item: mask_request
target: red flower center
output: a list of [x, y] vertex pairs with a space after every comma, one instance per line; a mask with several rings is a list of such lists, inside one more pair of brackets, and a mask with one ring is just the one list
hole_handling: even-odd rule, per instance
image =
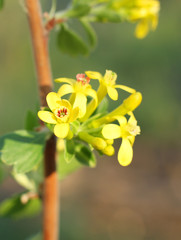
[[57, 112], [57, 116], [61, 118], [67, 115], [68, 113], [67, 108], [64, 107], [63, 109], [59, 109]]

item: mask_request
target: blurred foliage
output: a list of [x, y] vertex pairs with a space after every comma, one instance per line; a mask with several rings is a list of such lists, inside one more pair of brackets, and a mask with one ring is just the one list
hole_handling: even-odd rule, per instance
[[[18, 173], [25, 173], [30, 171], [41, 161], [43, 157], [43, 153], [46, 140], [47, 134], [46, 132], [33, 132], [24, 130], [21, 130], [6, 134], [0, 137], [0, 146], [1, 156], [2, 162], [3, 162], [8, 165], [13, 165], [14, 167], [14, 171]], [[8, 150], [11, 149], [11, 151]]]
[[[181, 84], [180, 80], [181, 74], [180, 64], [181, 56], [181, 50], [180, 46], [181, 38], [180, 24], [181, 18], [180, 12], [181, 2], [177, 0], [171, 1], [161, 1], [161, 12], [158, 28], [154, 33], [150, 33], [143, 41], [138, 40], [133, 37], [134, 26], [127, 24], [93, 24], [98, 36], [98, 45], [88, 59], [80, 56], [73, 59], [59, 52], [55, 43], [57, 42], [55, 31], [51, 31], [50, 51], [53, 73], [54, 78], [67, 76], [72, 78], [79, 72], [83, 72], [86, 70], [96, 70], [103, 73], [105, 69], [111, 69], [117, 73], [120, 77], [117, 84], [125, 84], [143, 92], [143, 101], [141, 106], [136, 113], [139, 123], [142, 127], [142, 133], [141, 138], [148, 138], [161, 144], [165, 144], [165, 142], [172, 142], [177, 145], [180, 139], [179, 133], [181, 129], [180, 94], [180, 90]], [[0, 29], [1, 33], [0, 37], [1, 41], [0, 50], [0, 65], [1, 81], [0, 96], [1, 122], [0, 133], [3, 134], [13, 130], [23, 128], [27, 110], [33, 109], [39, 100], [37, 94], [36, 78], [34, 70], [33, 58], [31, 50], [28, 26], [23, 6], [18, 5], [16, 1], [10, 0], [6, 2], [3, 10], [0, 15]], [[1, 222], [2, 235], [6, 228], [6, 225], [11, 226], [11, 232], [6, 230], [6, 235], [11, 239], [23, 239], [33, 230], [29, 228], [29, 224], [26, 220], [19, 223], [5, 221]], [[77, 236], [82, 234], [84, 240], [87, 233], [86, 228], [81, 222], [77, 221], [78, 210], [75, 215], [72, 207], [71, 216], [63, 216], [68, 219], [64, 223], [62, 235], [66, 232], [68, 239], [76, 239], [76, 234], [77, 226], [86, 233], [80, 231]], [[77, 32], [85, 33], [79, 23], [70, 21], [70, 25], [75, 26]], [[67, 5], [69, 1], [58, 1], [58, 6], [60, 9]], [[42, 1], [45, 10], [49, 10], [50, 0]], [[33, 225], [35, 232], [41, 227], [34, 220]], [[74, 215], [73, 222], [72, 231], [70, 231], [69, 220]], [[71, 161], [72, 168], [79, 168], [79, 163]], [[111, 109], [120, 103], [112, 102]], [[11, 24], [5, 23], [7, 19], [12, 19]], [[4, 1], [0, 0], [0, 9]], [[28, 129], [33, 128], [25, 123]], [[0, 168], [0, 179], [3, 176]], [[94, 235], [91, 239], [95, 239]]]
[[[154, 33], [150, 33], [144, 40], [137, 40], [132, 35], [134, 26], [127, 24], [95, 24], [94, 26], [97, 33], [99, 41], [96, 48], [89, 58], [85, 58], [80, 56], [75, 59], [60, 53], [55, 45], [56, 41], [56, 33], [51, 31], [50, 51], [53, 73], [54, 78], [67, 76], [72, 78], [78, 73], [93, 69], [103, 73], [105, 69], [111, 69], [117, 73], [119, 77], [118, 82], [132, 87], [143, 92], [143, 102], [141, 106], [137, 111], [138, 122], [142, 127], [142, 137], [152, 138], [168, 142], [173, 141], [177, 142], [179, 136], [178, 132], [181, 130], [180, 95], [179, 91], [180, 87], [180, 79], [181, 72], [180, 68], [181, 48], [179, 47], [181, 35], [179, 24], [181, 18], [179, 10], [180, 2], [175, 0], [174, 2], [165, 1], [162, 5], [161, 14], [158, 28]], [[1, 113], [2, 111], [0, 133], [2, 134], [15, 129], [22, 128], [27, 109], [33, 109], [38, 102], [36, 82], [32, 58], [28, 28], [28, 24], [25, 20], [26, 16], [21, 7], [15, 1], [9, 1], [1, 13], [0, 18], [4, 19], [10, 16], [15, 20], [8, 27], [0, 20], [1, 37], [0, 54], [0, 68], [1, 76], [0, 100]], [[79, 23], [74, 24], [77, 31], [81, 32], [82, 28]], [[44, 4], [45, 11], [49, 8], [49, 4], [47, 0]], [[65, 6], [68, 2], [62, 1], [61, 7]], [[112, 107], [119, 103], [112, 101]], [[13, 42], [11, 37], [13, 33]]]
[[2, 9], [4, 4], [4, 0], [0, 0], [0, 9]]
[[34, 215], [39, 213], [42, 205], [41, 200], [37, 199], [32, 199], [30, 200], [26, 203], [22, 203], [21, 199], [21, 195], [16, 195], [9, 199], [4, 200], [0, 205], [0, 217], [5, 217], [9, 218], [18, 219], [24, 218], [31, 217]]
[[71, 55], [72, 56], [76, 56], [80, 54], [83, 55], [88, 55], [89, 51], [88, 47], [86, 45], [82, 40], [76, 33], [71, 30], [64, 24], [62, 24], [61, 28], [58, 35], [58, 41], [57, 39], [58, 46], [63, 53], [66, 53]]

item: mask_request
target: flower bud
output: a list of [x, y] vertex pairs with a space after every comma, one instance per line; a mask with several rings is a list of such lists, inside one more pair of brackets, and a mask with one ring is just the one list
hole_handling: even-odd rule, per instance
[[79, 132], [79, 134], [78, 134], [80, 138], [81, 139], [88, 143], [92, 145], [95, 149], [102, 150], [107, 146], [107, 144], [105, 140], [99, 137], [96, 137], [92, 136], [89, 134], [85, 132]]
[[103, 149], [102, 152], [107, 155], [110, 156], [114, 155], [115, 151], [114, 147], [111, 145], [107, 145], [109, 146], [105, 146], [107, 147]]

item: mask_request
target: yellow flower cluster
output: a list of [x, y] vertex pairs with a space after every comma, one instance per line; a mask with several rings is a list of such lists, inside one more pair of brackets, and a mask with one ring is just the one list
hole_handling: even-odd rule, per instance
[[110, 7], [128, 21], [133, 22], [138, 22], [135, 32], [136, 37], [139, 38], [144, 38], [148, 33], [150, 29], [154, 31], [156, 29], [158, 22], [158, 16], [160, 9], [160, 2], [157, 0], [113, 0]]
[[[48, 111], [43, 109], [37, 113], [41, 120], [53, 126], [54, 133], [58, 138], [67, 139], [75, 138], [87, 143], [101, 153], [111, 156], [113, 155], [115, 151], [113, 145], [114, 139], [122, 138], [122, 142], [118, 154], [118, 161], [122, 166], [126, 166], [131, 163], [133, 156], [133, 150], [132, 148], [136, 135], [140, 134], [140, 129], [134, 116], [133, 112], [140, 104], [142, 100], [142, 96], [141, 93], [137, 92], [133, 89], [123, 85], [116, 85], [117, 74], [107, 69], [104, 76], [97, 72], [89, 71], [85, 72], [85, 74], [77, 74], [76, 79], [64, 78], [55, 79], [56, 82], [63, 83], [57, 93], [51, 91], [47, 96]], [[118, 93], [117, 89], [121, 89], [130, 93], [130, 96], [124, 100], [121, 105], [109, 113], [98, 111], [99, 105], [107, 94], [114, 101], [118, 100]], [[99, 81], [99, 86], [96, 92], [91, 86], [89, 82], [93, 79]], [[69, 93], [70, 96], [69, 101], [61, 98]], [[118, 121], [119, 125], [110, 123]], [[88, 97], [93, 99], [88, 102]], [[130, 117], [127, 121], [126, 114]]]

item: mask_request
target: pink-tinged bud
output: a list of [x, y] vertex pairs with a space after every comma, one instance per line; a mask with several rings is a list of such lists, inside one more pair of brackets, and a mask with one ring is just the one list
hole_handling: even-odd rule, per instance
[[85, 74], [77, 74], [76, 77], [78, 83], [79, 81], [82, 85], [89, 84], [90, 80], [90, 78], [85, 76]]
[[77, 74], [76, 77], [77, 81], [83, 81], [81, 80], [85, 79], [85, 74]]

